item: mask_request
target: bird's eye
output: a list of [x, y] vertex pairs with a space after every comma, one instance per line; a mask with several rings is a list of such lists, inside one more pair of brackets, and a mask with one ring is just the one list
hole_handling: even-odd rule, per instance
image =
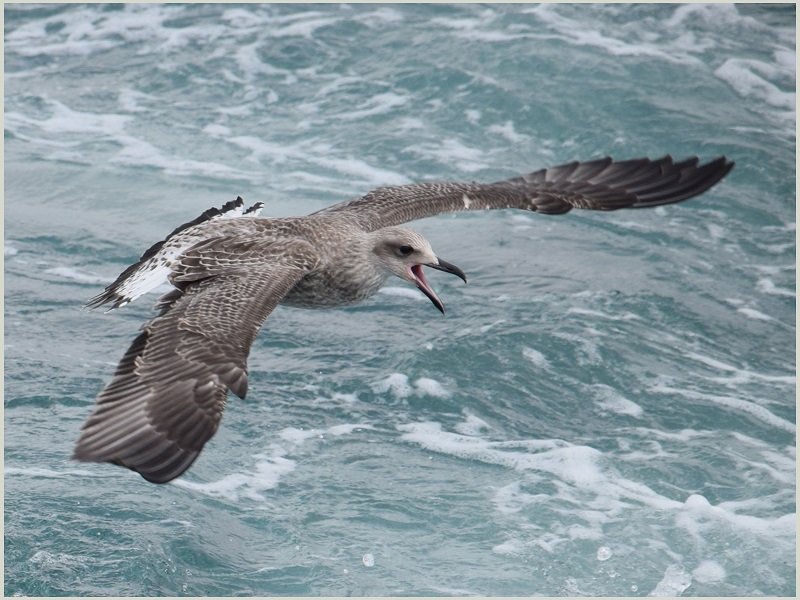
[[412, 246], [408, 245], [401, 245], [398, 249], [398, 253], [402, 256], [406, 256], [410, 255], [413, 251], [413, 250]]

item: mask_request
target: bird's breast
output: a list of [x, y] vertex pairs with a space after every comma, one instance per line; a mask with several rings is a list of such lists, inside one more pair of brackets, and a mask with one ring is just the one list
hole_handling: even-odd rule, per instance
[[387, 275], [379, 270], [366, 267], [362, 268], [341, 266], [325, 268], [314, 272], [302, 278], [284, 298], [282, 304], [298, 307], [309, 308], [322, 308], [349, 305], [357, 303], [375, 294], [385, 282]]

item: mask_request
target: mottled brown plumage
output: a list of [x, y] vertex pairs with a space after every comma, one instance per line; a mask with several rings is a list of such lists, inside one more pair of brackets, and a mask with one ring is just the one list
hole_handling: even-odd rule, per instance
[[168, 482], [186, 471], [218, 428], [229, 389], [242, 399], [247, 391], [247, 355], [264, 320], [278, 304], [315, 308], [353, 304], [373, 295], [392, 274], [415, 284], [443, 312], [443, 305], [424, 277], [422, 265], [466, 277], [458, 268], [437, 257], [424, 237], [398, 226], [406, 222], [443, 213], [470, 210], [515, 208], [548, 214], [563, 214], [574, 208], [609, 210], [650, 207], [678, 202], [706, 191], [728, 173], [734, 164], [722, 157], [700, 166], [696, 157], [676, 163], [668, 156], [658, 160], [640, 159], [614, 163], [610, 158], [582, 163], [575, 162], [495, 183], [427, 183], [380, 188], [354, 200], [341, 203], [303, 217], [280, 219], [257, 219], [260, 203], [244, 212], [241, 198], [205, 212], [150, 248], [87, 306], [111, 305], [116, 309], [167, 280], [176, 288], [157, 301], [158, 315], [149, 321], [123, 357], [110, 383], [100, 392], [94, 411], [84, 425], [73, 456], [79, 460], [110, 462], [131, 468], [151, 482]]

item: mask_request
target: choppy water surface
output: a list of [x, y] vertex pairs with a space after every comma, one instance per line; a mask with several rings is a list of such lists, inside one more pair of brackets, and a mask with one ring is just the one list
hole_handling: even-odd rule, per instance
[[[100, 5], [5, 5], [5, 593], [9, 595], [468, 595], [795, 595], [795, 7], [738, 6]], [[79, 308], [153, 242], [203, 210], [241, 195], [249, 202], [265, 201], [270, 215], [304, 214], [384, 184], [443, 179], [493, 180], [576, 159], [665, 155], [734, 158], [738, 166], [720, 186], [689, 203], [652, 210], [548, 217], [511, 212], [436, 217], [416, 224], [439, 254], [467, 271], [471, 284], [434, 273], [430, 278], [449, 308], [446, 319], [399, 280], [360, 307], [320, 312], [281, 308], [273, 314], [251, 352], [249, 397], [230, 402], [221, 428], [190, 472], [172, 485], [155, 486], [118, 467], [72, 463], [70, 451], [92, 402], [151, 308], [155, 295], [107, 315]]]

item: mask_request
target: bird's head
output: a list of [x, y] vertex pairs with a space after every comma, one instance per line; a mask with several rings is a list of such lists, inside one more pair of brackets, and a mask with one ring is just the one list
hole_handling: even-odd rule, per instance
[[417, 233], [403, 228], [393, 227], [380, 230], [376, 233], [373, 251], [383, 268], [392, 274], [413, 284], [425, 294], [437, 308], [444, 314], [444, 305], [430, 286], [425, 277], [422, 267], [425, 266], [450, 273], [459, 276], [466, 284], [466, 277], [462, 270], [452, 264], [437, 257], [426, 239]]

